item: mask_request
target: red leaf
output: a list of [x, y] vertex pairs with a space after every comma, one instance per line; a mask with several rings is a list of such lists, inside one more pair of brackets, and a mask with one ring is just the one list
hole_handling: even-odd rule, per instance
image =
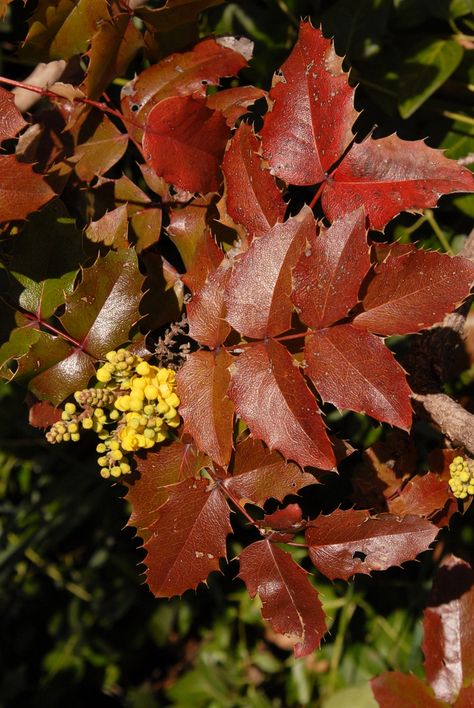
[[267, 95], [264, 90], [253, 86], [243, 86], [222, 90], [207, 97], [207, 106], [212, 109], [221, 111], [225, 117], [229, 127], [233, 127], [239, 117], [248, 112], [248, 106]]
[[286, 205], [274, 179], [267, 170], [263, 169], [261, 158], [258, 156], [259, 142], [249, 125], [242, 123], [231, 140], [223, 162], [223, 170], [226, 187], [226, 206], [227, 212], [235, 223], [243, 225], [250, 237], [266, 234], [277, 221], [283, 221], [286, 209]]
[[230, 263], [229, 259], [224, 259], [216, 270], [210, 274], [203, 286], [193, 297], [192, 301], [187, 306], [187, 313], [189, 324], [189, 334], [197, 341], [212, 348], [216, 348], [225, 341], [230, 331], [230, 327], [224, 319], [226, 314], [225, 303], [225, 288], [230, 276]]
[[248, 250], [236, 261], [226, 289], [227, 321], [242, 335], [254, 338], [262, 338], [276, 335], [290, 328], [292, 311], [291, 295], [291, 270], [297, 261], [305, 241], [315, 228], [315, 221], [311, 210], [306, 205], [297, 216], [289, 218], [285, 223], [276, 225], [264, 235], [253, 240]]
[[324, 401], [331, 403], [340, 409], [347, 409], [367, 414], [379, 420], [406, 430], [410, 430], [412, 413], [410, 402], [410, 392], [403, 370], [380, 338], [368, 332], [364, 332], [350, 325], [340, 325], [311, 333], [306, 340], [305, 355], [308, 366], [307, 372]]
[[258, 593], [263, 605], [261, 614], [271, 625], [274, 631], [291, 637], [298, 641], [293, 648], [296, 657], [306, 656], [318, 648], [327, 628], [321, 604], [317, 593], [308, 580], [307, 573], [294, 561], [290, 555], [265, 539], [246, 547], [240, 555], [240, 572], [239, 577], [243, 579], [252, 598]]
[[290, 353], [280, 344], [271, 339], [267, 344], [259, 343], [251, 346], [237, 358], [230, 368], [232, 378], [228, 393], [229, 397], [233, 400], [237, 411], [248, 425], [253, 436], [264, 441], [270, 449], [277, 449], [288, 459], [292, 459], [302, 466], [312, 466], [326, 470], [333, 469], [335, 465], [334, 453], [318, 408], [316, 400], [307, 387]]
[[29, 412], [28, 421], [30, 425], [36, 428], [44, 429], [48, 428], [61, 419], [62, 410], [45, 401], [40, 401], [35, 403], [30, 407]]
[[226, 537], [232, 530], [229, 521], [229, 508], [223, 496], [217, 487], [212, 488], [208, 480], [186, 480], [169, 488], [169, 499], [160, 510], [159, 518], [152, 528], [153, 534], [144, 546], [148, 552], [145, 561], [147, 568], [147, 582], [152, 593], [158, 597], [169, 597], [180, 595], [188, 589], [195, 589], [199, 583], [205, 582], [210, 572], [219, 569], [219, 559], [226, 556]]
[[373, 518], [366, 510], [351, 510], [343, 511], [339, 509], [327, 516], [320, 516], [312, 522], [306, 533], [306, 539], [311, 560], [321, 573], [332, 580], [339, 578], [346, 580], [356, 573], [370, 574], [372, 570], [384, 570], [390, 567], [416, 558], [419, 553], [428, 549], [438, 533], [438, 529], [427, 520], [413, 516], [397, 517], [387, 513]]
[[140, 477], [127, 484], [127, 493], [125, 497], [131, 506], [131, 514], [128, 525], [136, 527], [138, 534], [145, 540], [149, 537], [150, 533], [146, 531], [158, 518], [158, 510], [167, 500], [169, 496], [169, 487], [196, 475], [204, 465], [206, 461], [205, 456], [198, 452], [193, 444], [177, 440], [172, 442], [161, 445], [157, 451], [149, 451], [143, 457], [135, 456], [135, 461]]
[[19, 162], [14, 155], [0, 156], [0, 222], [26, 219], [27, 215], [41, 208], [44, 204], [52, 199], [56, 195], [41, 175], [33, 171], [31, 164]]
[[370, 267], [370, 259], [366, 236], [364, 211], [359, 209], [343, 219], [336, 221], [327, 230], [322, 226], [318, 237], [314, 231], [310, 233], [306, 250], [298, 262], [293, 272], [293, 301], [300, 311], [302, 320], [311, 327], [318, 328], [327, 326], [346, 316], [349, 311], [358, 301], [358, 295], [361, 284]]
[[342, 59], [336, 55], [332, 42], [324, 38], [320, 30], [313, 28], [309, 22], [301, 22], [298, 40], [290, 55], [274, 78], [274, 85], [270, 92], [273, 109], [265, 115], [262, 133], [263, 154], [275, 174], [289, 183], [297, 185], [310, 185], [322, 181], [329, 169], [341, 156], [353, 138], [351, 128], [358, 115], [353, 106], [354, 90], [348, 85], [348, 75], [342, 71]]
[[272, 540], [278, 539], [278, 542], [286, 542], [292, 539], [297, 530], [301, 529], [302, 523], [302, 511], [300, 505], [292, 503], [282, 509], [279, 509], [271, 514], [265, 514], [262, 522], [260, 522], [261, 526], [267, 529], [271, 529], [279, 533], [272, 534]]
[[439, 475], [429, 472], [426, 474], [416, 476], [407, 483], [394, 499], [388, 499], [388, 507], [390, 512], [399, 515], [413, 514], [419, 516], [430, 516], [444, 507], [446, 503], [450, 498], [449, 489], [446, 480], [441, 479]]
[[193, 294], [202, 288], [208, 277], [218, 266], [225, 256], [210, 234], [206, 221], [207, 205], [201, 204], [199, 200], [194, 200], [193, 203], [179, 209], [170, 210], [170, 222], [167, 228], [168, 234], [171, 240], [177, 248], [187, 272], [181, 277], [183, 281]]
[[464, 688], [462, 688], [456, 701], [453, 708], [471, 708], [474, 704], [474, 685]]
[[19, 110], [16, 108], [15, 103], [14, 94], [0, 87], [0, 143], [4, 140], [14, 138], [20, 130], [21, 130], [28, 124], [23, 118]]
[[376, 274], [369, 284], [363, 302], [364, 311], [354, 319], [354, 325], [366, 329], [386, 335], [413, 333], [430, 326], [441, 320], [445, 314], [452, 311], [468, 294], [474, 278], [474, 263], [459, 256], [454, 258], [435, 252], [416, 250], [401, 256], [390, 256], [376, 268]]
[[[156, 104], [164, 99], [176, 96], [205, 96], [208, 85], [218, 85], [220, 77], [234, 75], [248, 63], [242, 53], [226, 46], [222, 40], [210, 38], [200, 42], [188, 52], [171, 54], [158, 63], [147, 69], [122, 89], [122, 109], [125, 116], [139, 126], [144, 126], [148, 114]], [[239, 50], [239, 45], [235, 42], [234, 46]]]
[[396, 671], [391, 672], [386, 672], [371, 680], [372, 690], [380, 708], [424, 708], [448, 708], [447, 704], [434, 698], [431, 689], [420, 679], [414, 675], [406, 674]]
[[222, 348], [219, 352], [198, 351], [190, 354], [178, 374], [178, 392], [181, 402], [179, 411], [184, 421], [184, 428], [194, 439], [198, 448], [206, 453], [219, 464], [224, 466], [229, 462], [232, 449], [232, 442], [234, 407], [226, 393], [230, 377], [228, 370], [232, 357]]
[[143, 138], [143, 147], [145, 158], [157, 173], [170, 183], [191, 192], [207, 193], [218, 190], [219, 184], [219, 166], [229, 135], [229, 128], [221, 112], [208, 109], [204, 101], [186, 97], [175, 96], [164, 100], [154, 107], [148, 116]]
[[474, 655], [472, 650], [474, 639], [474, 627], [472, 619], [474, 614], [474, 572], [468, 563], [452, 555], [447, 557], [439, 569], [434, 581], [429, 603], [424, 613], [424, 632], [423, 651], [425, 655], [425, 669], [427, 678], [439, 699], [452, 703], [463, 686], [471, 684], [474, 679]]
[[280, 501], [290, 494], [296, 494], [301, 488], [318, 482], [313, 475], [303, 472], [295, 463], [287, 463], [277, 451], [271, 451], [258, 440], [249, 437], [237, 445], [234, 464], [232, 470], [232, 477], [227, 478], [223, 484], [242, 503], [249, 502], [260, 506], [271, 497]]
[[369, 218], [371, 228], [382, 230], [390, 219], [402, 211], [418, 210], [434, 206], [441, 195], [461, 191], [474, 191], [474, 181], [470, 171], [443, 156], [441, 151], [430, 148], [422, 141], [404, 141], [394, 135], [379, 140], [367, 139], [362, 143], [354, 145], [335, 171], [326, 185], [322, 197], [322, 205], [330, 221], [363, 205]]

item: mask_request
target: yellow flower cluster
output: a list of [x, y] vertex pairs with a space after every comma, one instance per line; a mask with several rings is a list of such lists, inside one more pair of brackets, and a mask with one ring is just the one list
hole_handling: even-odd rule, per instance
[[100, 387], [75, 392], [74, 397], [81, 410], [73, 403], [66, 403], [60, 421], [54, 424], [46, 435], [49, 442], [54, 443], [71, 440], [76, 441], [80, 439], [80, 428], [91, 429], [96, 432], [101, 442], [96, 447], [101, 474], [104, 478], [120, 476], [132, 472], [126, 454], [141, 449], [150, 449], [170, 436], [170, 429], [178, 427], [181, 421], [177, 410], [180, 401], [175, 391], [175, 371], [167, 368], [161, 368], [151, 365], [139, 357], [121, 349], [107, 353], [106, 363], [97, 370], [96, 377]]
[[474, 460], [467, 460], [460, 456], [456, 456], [449, 466], [450, 476], [449, 485], [454, 496], [460, 499], [464, 499], [469, 495], [474, 495]]

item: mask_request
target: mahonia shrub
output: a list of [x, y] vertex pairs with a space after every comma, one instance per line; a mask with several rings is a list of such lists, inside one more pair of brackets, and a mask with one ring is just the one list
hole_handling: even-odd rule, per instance
[[[380, 138], [357, 134], [354, 90], [331, 41], [307, 21], [302, 21], [294, 48], [274, 77], [271, 91], [229, 82], [251, 60], [251, 42], [231, 37], [202, 39], [193, 47], [156, 60], [149, 43], [168, 27], [183, 26], [213, 2], [169, 3], [157, 9], [138, 8], [135, 14], [118, 2], [91, 2], [88, 11], [97, 31], [78, 24], [72, 44], [64, 25], [52, 28], [43, 2], [31, 22], [25, 47], [48, 49], [51, 58], [67, 59], [86, 50], [79, 82], [37, 90], [48, 103], [35, 113], [36, 124], [28, 126], [7, 89], [0, 90], [0, 141], [10, 141], [21, 133], [14, 152], [0, 156], [0, 218], [9, 244], [10, 300], [15, 312], [8, 339], [0, 349], [0, 362], [7, 377], [26, 381], [32, 396], [31, 423], [46, 428], [49, 442], [77, 441], [84, 430], [95, 433], [102, 477], [120, 478], [132, 510], [130, 522], [144, 542], [147, 584], [157, 597], [171, 597], [197, 587], [226, 560], [232, 510], [255, 536], [239, 553], [240, 577], [275, 631], [293, 637], [296, 657], [317, 649], [328, 628], [321, 601], [305, 567], [295, 561], [290, 549], [303, 546], [316, 571], [334, 581], [402, 564], [428, 549], [461, 500], [472, 494], [471, 467], [460, 452], [447, 451], [442, 467], [398, 479], [380, 509], [370, 501], [324, 515], [304, 510], [298, 492], [335, 478], [354, 450], [331, 431], [321, 410], [355, 411], [406, 432], [412, 427], [411, 393], [404, 369], [386, 343], [389, 336], [414, 334], [435, 325], [464, 301], [474, 280], [474, 265], [469, 259], [382, 240], [384, 230], [395, 215], [434, 207], [442, 194], [474, 191], [471, 172], [419, 140], [407, 142], [394, 134]], [[98, 100], [114, 78], [123, 74], [139, 50], [145, 48], [155, 60], [122, 87], [120, 107]], [[85, 243], [66, 206], [71, 204], [84, 227]], [[121, 171], [129, 153], [139, 165]]]

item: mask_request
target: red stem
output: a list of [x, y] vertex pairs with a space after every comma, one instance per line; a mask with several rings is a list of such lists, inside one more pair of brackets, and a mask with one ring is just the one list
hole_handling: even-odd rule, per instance
[[302, 333], [298, 333], [287, 335], [281, 336], [277, 336], [274, 338], [278, 341], [285, 341], [297, 339], [306, 337], [308, 333], [308, 331], [306, 331]]
[[48, 330], [67, 341], [83, 351], [83, 345], [77, 340], [62, 332], [53, 326], [37, 317], [28, 313], [22, 313], [23, 316], [31, 322], [31, 327], [35, 324]]
[[316, 193], [311, 201], [309, 205], [311, 209], [313, 209], [324, 188], [326, 182], [322, 182], [319, 187]]

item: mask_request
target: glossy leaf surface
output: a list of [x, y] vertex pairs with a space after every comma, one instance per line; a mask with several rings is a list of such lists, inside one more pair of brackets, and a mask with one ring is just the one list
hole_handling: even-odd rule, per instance
[[269, 621], [274, 631], [284, 634], [297, 641], [294, 647], [295, 657], [307, 656], [318, 647], [326, 631], [325, 617], [316, 590], [311, 586], [306, 572], [296, 564], [290, 555], [264, 539], [246, 547], [240, 555], [240, 577], [244, 580], [251, 598], [258, 594], [262, 602], [262, 616]]

